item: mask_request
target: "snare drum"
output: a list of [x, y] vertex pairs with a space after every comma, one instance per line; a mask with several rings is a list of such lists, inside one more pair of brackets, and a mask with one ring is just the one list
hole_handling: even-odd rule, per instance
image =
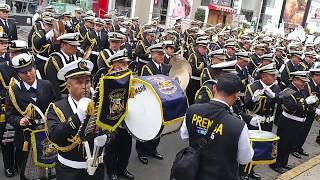
[[266, 165], [275, 163], [276, 162], [277, 152], [277, 146], [278, 140], [281, 138], [275, 134], [271, 132], [266, 131], [254, 130], [249, 130], [249, 137], [254, 151], [254, 155], [251, 162], [249, 164], [249, 168], [246, 172], [250, 173], [251, 169], [252, 169], [252, 165], [262, 164], [266, 164]]
[[144, 76], [137, 78], [133, 78], [132, 85], [134, 89], [134, 98], [128, 99], [128, 113], [125, 119], [124, 124], [125, 126], [132, 135], [139, 140], [143, 141], [147, 141], [163, 135], [177, 131], [180, 127], [183, 121], [184, 116], [188, 107], [187, 99], [184, 92], [179, 85], [177, 81], [166, 76], [162, 75], [157, 75], [153, 76]]

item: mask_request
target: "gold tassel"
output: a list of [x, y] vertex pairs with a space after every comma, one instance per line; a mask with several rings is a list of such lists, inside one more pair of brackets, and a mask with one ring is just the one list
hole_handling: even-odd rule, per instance
[[129, 94], [129, 98], [134, 98], [135, 94], [135, 88], [134, 87], [130, 87]]
[[89, 114], [90, 116], [94, 115], [95, 111], [93, 110], [95, 109], [94, 106], [94, 102], [91, 100], [89, 103], [86, 111], [88, 112], [86, 112], [88, 116]]
[[24, 141], [23, 145], [23, 149], [21, 149], [25, 152], [27, 152], [29, 148], [29, 142], [28, 141]]

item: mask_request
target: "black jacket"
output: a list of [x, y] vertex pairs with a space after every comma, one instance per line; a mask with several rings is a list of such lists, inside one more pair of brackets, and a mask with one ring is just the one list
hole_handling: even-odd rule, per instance
[[2, 26], [4, 30], [4, 31], [8, 36], [9, 40], [16, 40], [18, 39], [17, 30], [15, 23], [10, 20], [7, 20], [7, 23], [9, 27], [5, 26], [3, 22], [2, 21], [1, 19], [0, 22], [0, 26]]
[[150, 61], [150, 62], [143, 66], [141, 73], [141, 76], [147, 76], [159, 74], [167, 75], [168, 77], [169, 73], [171, 66], [163, 63], [162, 65], [161, 63], [161, 72], [157, 67], [153, 61]]

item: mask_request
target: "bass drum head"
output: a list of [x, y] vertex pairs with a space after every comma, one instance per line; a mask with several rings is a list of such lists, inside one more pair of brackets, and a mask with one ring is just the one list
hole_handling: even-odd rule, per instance
[[271, 132], [265, 131], [253, 130], [249, 130], [248, 132], [250, 140], [251, 139], [272, 139], [276, 137], [277, 137], [277, 135]]
[[161, 105], [153, 91], [141, 82], [137, 82], [137, 80], [133, 80], [133, 85], [135, 89], [135, 97], [128, 100], [128, 113], [124, 121], [124, 124], [129, 132], [132, 136], [139, 140], [146, 141], [151, 140], [157, 137], [157, 136], [161, 130], [162, 126], [162, 118]]

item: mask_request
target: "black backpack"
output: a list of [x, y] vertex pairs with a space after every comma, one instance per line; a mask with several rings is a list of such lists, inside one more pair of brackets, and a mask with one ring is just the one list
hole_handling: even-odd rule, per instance
[[198, 173], [199, 168], [200, 160], [201, 149], [207, 145], [210, 139], [210, 137], [214, 129], [216, 123], [213, 123], [206, 133], [205, 137], [201, 138], [198, 143], [199, 144], [199, 148], [194, 148], [190, 146], [187, 147], [183, 149], [177, 153], [171, 169], [171, 171], [170, 180], [196, 180]]

